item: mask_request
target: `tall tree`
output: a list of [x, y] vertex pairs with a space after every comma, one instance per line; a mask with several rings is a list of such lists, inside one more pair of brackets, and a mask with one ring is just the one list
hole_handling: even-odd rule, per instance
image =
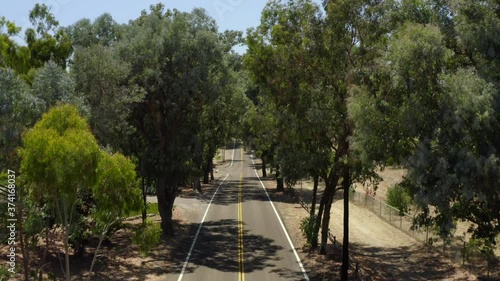
[[85, 48], [78, 48], [75, 52], [74, 60], [71, 69], [71, 75], [75, 82], [75, 88], [78, 89], [78, 94], [82, 97], [89, 112], [89, 123], [94, 134], [99, 141], [101, 145], [130, 154], [132, 152], [129, 146], [130, 142], [130, 138], [134, 131], [127, 120], [131, 112], [132, 103], [140, 101], [143, 95], [139, 90], [132, 86], [127, 85], [127, 78], [130, 73], [130, 65], [119, 58], [115, 47], [107, 47], [100, 44], [96, 44]]
[[80, 117], [76, 108], [68, 105], [54, 108], [44, 115], [42, 120], [38, 122], [32, 130], [25, 134], [21, 151], [22, 160], [21, 165], [21, 172], [29, 190], [27, 193], [34, 198], [42, 199], [54, 206], [57, 212], [58, 220], [63, 230], [65, 259], [65, 276], [67, 281], [71, 280], [70, 265], [69, 236], [78, 201], [78, 194], [89, 189], [94, 185], [96, 178], [96, 170], [99, 157], [99, 148], [84, 119]]
[[159, 209], [162, 220], [162, 228], [165, 234], [173, 234], [172, 217], [173, 203], [177, 195], [178, 185], [186, 176], [185, 163], [190, 160], [189, 145], [191, 138], [198, 133], [198, 120], [203, 107], [216, 93], [213, 89], [212, 76], [223, 60], [223, 54], [215, 22], [202, 10], [194, 10], [191, 14], [177, 11], [164, 11], [163, 5], [159, 4], [150, 8], [150, 14], [145, 11], [130, 26], [121, 45], [120, 56], [131, 65], [130, 82], [142, 88], [146, 94], [143, 100], [135, 105], [131, 117], [131, 122], [146, 144], [141, 153], [141, 160], [146, 166], [152, 168], [147, 170], [149, 177], [156, 179]]

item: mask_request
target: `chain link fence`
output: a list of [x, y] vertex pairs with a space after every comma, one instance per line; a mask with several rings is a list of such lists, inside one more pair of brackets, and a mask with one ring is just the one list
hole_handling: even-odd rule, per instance
[[367, 209], [379, 217], [410, 236], [430, 247], [441, 252], [457, 264], [461, 265], [473, 274], [493, 280], [500, 280], [500, 271], [498, 267], [498, 257], [494, 256], [488, 255], [478, 249], [476, 245], [468, 244], [463, 237], [458, 236], [449, 238], [444, 240], [434, 233], [430, 227], [416, 230], [413, 226], [413, 216], [407, 213], [401, 212], [397, 209], [378, 199], [366, 193], [353, 191], [350, 195], [350, 201], [356, 205]]

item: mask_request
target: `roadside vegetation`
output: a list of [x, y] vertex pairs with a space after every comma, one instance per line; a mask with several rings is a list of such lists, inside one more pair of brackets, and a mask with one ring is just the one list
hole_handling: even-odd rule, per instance
[[[240, 31], [219, 30], [215, 21], [201, 8], [189, 13], [166, 9], [162, 4], [153, 5], [126, 24], [118, 24], [108, 12], [95, 19], [83, 19], [69, 26], [61, 26], [47, 5], [37, 4], [28, 16], [33, 27], [24, 30], [0, 16], [0, 185], [9, 186], [4, 173], [15, 170], [17, 191], [16, 212], [18, 217], [23, 279], [48, 276], [45, 260], [57, 242], [62, 244], [61, 262], [65, 280], [71, 280], [71, 259], [85, 254], [89, 241], [97, 241], [87, 279], [91, 279], [102, 246], [123, 228], [123, 218], [142, 214], [142, 222], [133, 239], [145, 255], [161, 243], [160, 236], [167, 240], [175, 236], [174, 203], [180, 187], [191, 186], [197, 190], [215, 178], [213, 163], [221, 147], [239, 138], [262, 160], [262, 172], [265, 177], [269, 167], [274, 171], [278, 192], [292, 187], [301, 179], [311, 177], [314, 183], [310, 213], [299, 225], [312, 249], [326, 255], [332, 202], [337, 192], [342, 192], [344, 207], [343, 263], [340, 278], [348, 280], [349, 232], [349, 190], [355, 183], [376, 185], [381, 181], [376, 170], [389, 165], [397, 165], [407, 170], [404, 182], [388, 191], [388, 202], [404, 214], [412, 204], [417, 211], [414, 222], [416, 229], [432, 226], [443, 239], [452, 235], [457, 221], [468, 221], [471, 238], [467, 254], [484, 253], [493, 266], [497, 261], [494, 251], [500, 231], [500, 101], [499, 91], [500, 79], [500, 9], [496, 1], [436, 0], [353, 0], [323, 1], [322, 6], [311, 0], [269, 1], [263, 11], [260, 25], [249, 29], [245, 37]], [[145, 220], [150, 213], [161, 215], [160, 224]], [[243, 43], [249, 48], [243, 56], [232, 48]], [[158, 204], [146, 203], [147, 193], [155, 193]], [[2, 212], [1, 235], [6, 228], [6, 213]], [[0, 207], [7, 199], [6, 192], [1, 189]], [[323, 193], [317, 193], [320, 180], [326, 185]], [[24, 44], [18, 44], [14, 37], [24, 37]]]

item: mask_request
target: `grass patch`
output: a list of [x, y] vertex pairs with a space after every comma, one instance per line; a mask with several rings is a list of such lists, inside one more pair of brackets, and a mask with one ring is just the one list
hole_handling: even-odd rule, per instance
[[[159, 214], [158, 205], [158, 203], [147, 203], [147, 214]], [[134, 211], [129, 214], [129, 217], [137, 216], [142, 215], [142, 210], [138, 210], [140, 211]]]

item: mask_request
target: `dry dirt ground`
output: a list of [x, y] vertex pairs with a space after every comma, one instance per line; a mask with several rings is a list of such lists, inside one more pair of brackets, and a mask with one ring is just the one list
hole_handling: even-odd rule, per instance
[[[176, 200], [173, 214], [174, 226], [176, 233], [174, 237], [163, 238], [160, 246], [153, 250], [146, 256], [140, 254], [138, 246], [131, 243], [134, 233], [141, 223], [140, 217], [125, 220], [122, 228], [113, 234], [109, 242], [103, 244], [100, 251], [102, 255], [98, 260], [95, 266], [92, 281], [115, 281], [119, 280], [136, 281], [154, 281], [165, 280], [168, 273], [181, 272], [180, 264], [176, 261], [185, 259], [185, 241], [189, 238], [190, 232], [199, 222], [202, 211], [207, 204], [190, 204], [194, 202], [200, 202], [212, 193], [218, 182], [217, 180], [210, 184], [202, 186], [203, 194], [196, 192], [189, 188], [183, 189]], [[71, 256], [71, 264], [72, 280], [79, 281], [86, 280], [97, 242], [92, 240], [86, 249], [86, 254], [81, 258]], [[57, 280], [63, 280], [64, 276], [62, 272], [58, 254], [64, 259], [63, 246], [59, 242], [57, 247], [52, 247], [47, 258], [44, 271], [53, 273]], [[0, 265], [6, 264], [7, 246], [0, 245]], [[29, 255], [35, 259], [42, 256], [43, 248], [41, 245]], [[18, 252], [17, 273], [21, 273], [22, 260]], [[159, 223], [161, 218], [157, 215], [147, 218]], [[22, 276], [19, 274], [10, 280], [22, 280]], [[61, 237], [52, 237], [57, 241], [61, 241]], [[44, 273], [44, 278], [48, 277]]]
[[[366, 209], [358, 207], [350, 203], [350, 249], [355, 260], [360, 263], [363, 271], [374, 280], [477, 280], [477, 278], [442, 255], [425, 247], [419, 242], [398, 229], [388, 224]], [[306, 240], [302, 237], [299, 227], [300, 220], [307, 216], [307, 211], [287, 195], [275, 191], [275, 182], [269, 178], [265, 180], [265, 184], [273, 196], [290, 233], [298, 248], [302, 248], [301, 255], [307, 268], [318, 278], [336, 278], [340, 269], [339, 254], [335, 250], [332, 260], [309, 253], [304, 246]], [[331, 231], [338, 241], [342, 241], [343, 221], [343, 200], [336, 200], [333, 205], [330, 226]], [[386, 190], [400, 179], [404, 171], [393, 169], [386, 169], [387, 175], [383, 175], [385, 180], [377, 192], [377, 197], [385, 197]], [[309, 182], [298, 183], [294, 193], [296, 197], [308, 198], [312, 188]], [[327, 262], [327, 267], [323, 264]]]

